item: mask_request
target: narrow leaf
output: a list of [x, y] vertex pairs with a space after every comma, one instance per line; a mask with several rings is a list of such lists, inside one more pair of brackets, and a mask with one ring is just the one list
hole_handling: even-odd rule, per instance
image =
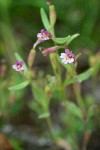
[[46, 14], [43, 8], [40, 9], [42, 10], [40, 10], [42, 22], [44, 26], [47, 31], [50, 30], [50, 26], [51, 28], [50, 23]]
[[16, 90], [20, 90], [26, 87], [30, 82], [29, 81], [25, 81], [17, 85], [10, 87], [9, 86], [9, 90], [16, 91]]
[[49, 104], [49, 100], [45, 93], [41, 87], [38, 86], [40, 85], [36, 85], [38, 84], [34, 82], [32, 85], [33, 93], [34, 91], [34, 96], [37, 101], [41, 106], [42, 104], [42, 107], [47, 108], [48, 104]]
[[76, 104], [71, 102], [67, 102], [68, 108], [68, 109], [70, 112], [71, 113], [76, 116], [80, 118], [81, 120], [82, 118], [82, 113], [80, 109]]
[[87, 114], [87, 116], [89, 119], [94, 116], [95, 113], [94, 108], [95, 108], [93, 104], [92, 106], [89, 107]]
[[92, 68], [89, 69], [81, 74], [80, 74], [76, 77], [78, 82], [81, 82], [79, 83], [83, 82], [83, 81], [88, 79], [93, 73], [94, 69]]
[[75, 78], [70, 78], [72, 79], [68, 79], [64, 82], [63, 86], [65, 87], [71, 84], [76, 82]]
[[38, 116], [39, 119], [47, 118], [51, 115], [50, 114], [49, 112], [45, 112]]
[[75, 34], [73, 35], [69, 38], [68, 39], [66, 42], [67, 45], [74, 39], [78, 36], [79, 36], [79, 34]]
[[67, 42], [70, 37], [70, 35], [64, 38], [56, 38], [55, 41], [57, 44], [63, 44]]
[[38, 103], [37, 103], [33, 100], [28, 103], [28, 104], [30, 108], [38, 113], [40, 111], [40, 107], [39, 107]]

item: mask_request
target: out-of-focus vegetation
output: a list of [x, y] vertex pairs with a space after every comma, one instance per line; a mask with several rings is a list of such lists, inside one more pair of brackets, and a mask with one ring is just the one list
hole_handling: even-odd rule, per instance
[[[89, 140], [93, 130], [95, 131], [98, 126], [98, 132], [100, 129], [100, 121], [98, 117], [100, 113], [99, 106], [100, 101], [99, 100], [97, 91], [100, 89], [99, 85], [100, 81], [100, 54], [99, 49], [100, 37], [99, 39], [100, 31], [100, 0], [63, 0], [59, 1], [57, 0], [52, 1], [55, 6], [56, 11], [57, 15], [57, 19], [55, 27], [55, 33], [57, 37], [65, 37], [68, 35], [72, 35], [75, 33], [80, 33], [80, 36], [72, 42], [69, 47], [72, 51], [76, 53], [81, 52], [81, 56], [78, 60], [78, 64], [77, 69], [78, 73], [80, 73], [91, 67], [95, 69], [91, 78], [91, 79], [82, 84], [82, 92], [83, 98], [86, 104], [86, 109], [89, 110], [88, 114], [90, 118], [90, 122], [84, 127], [81, 116], [80, 111], [77, 106], [72, 103], [68, 104], [69, 108], [72, 112], [66, 117], [65, 113], [63, 110], [63, 103], [60, 104], [61, 94], [57, 88], [53, 86], [56, 84], [55, 78], [50, 76], [45, 77], [45, 74], [49, 74], [52, 75], [53, 73], [49, 64], [49, 58], [41, 55], [37, 47], [38, 57], [37, 55], [35, 60], [33, 72], [34, 72], [33, 78], [37, 76], [37, 83], [45, 88], [45, 93], [48, 94], [51, 99], [49, 107], [49, 102], [45, 108], [50, 109], [52, 116], [52, 121], [54, 125], [54, 136], [57, 141], [57, 145], [61, 142], [60, 146], [67, 147], [64, 140], [73, 145], [77, 149], [77, 143], [84, 144]], [[43, 120], [38, 120], [38, 116], [39, 115], [39, 118], [45, 117], [40, 114], [44, 112], [41, 108], [32, 103], [34, 102], [32, 92], [28, 86], [26, 89], [19, 90], [19, 92], [7, 90], [10, 86], [18, 84], [25, 81], [20, 74], [15, 72], [11, 67], [15, 61], [15, 57], [14, 53], [17, 52], [21, 55], [26, 62], [28, 54], [33, 45], [36, 40], [36, 36], [40, 29], [44, 28], [41, 19], [40, 12], [40, 8], [43, 7], [48, 15], [49, 13], [48, 5], [46, 0], [27, 0], [29, 1], [22, 0], [18, 1], [10, 0], [0, 0], [0, 128], [1, 132], [6, 132], [5, 127], [9, 125], [16, 127], [27, 125], [28, 127], [29, 132], [28, 133], [32, 132], [36, 135], [47, 137], [47, 131], [45, 134], [45, 128], [47, 128]], [[15, 150], [23, 150], [25, 146], [18, 138], [13, 139], [14, 135], [10, 134], [8, 137], [10, 143], [11, 143]], [[41, 89], [39, 92], [37, 86], [33, 87], [35, 92], [34, 96], [37, 100], [42, 98], [50, 101], [43, 96]], [[68, 87], [68, 98], [73, 102], [74, 98], [74, 93], [72, 87]], [[52, 45], [52, 41], [48, 42], [44, 42], [42, 45], [48, 47]], [[95, 115], [94, 113], [91, 119], [91, 114], [92, 107], [95, 107]], [[52, 100], [52, 94], [49, 88], [54, 89], [53, 94], [54, 96]], [[65, 139], [56, 139], [59, 137], [63, 137]], [[1, 138], [6, 142], [2, 135]], [[80, 141], [84, 139], [88, 140], [86, 141]], [[49, 116], [47, 111], [46, 117]], [[65, 124], [69, 123], [66, 128]], [[32, 128], [32, 131], [29, 130], [29, 128]], [[90, 86], [87, 86], [89, 82]], [[60, 130], [64, 128], [64, 131]], [[98, 105], [95, 106], [96, 102]], [[38, 112], [39, 114], [36, 113], [34, 112]], [[77, 135], [77, 138], [74, 136]], [[3, 145], [2, 142], [0, 144]], [[44, 76], [46, 79], [45, 81]], [[84, 136], [85, 138], [81, 137]]]

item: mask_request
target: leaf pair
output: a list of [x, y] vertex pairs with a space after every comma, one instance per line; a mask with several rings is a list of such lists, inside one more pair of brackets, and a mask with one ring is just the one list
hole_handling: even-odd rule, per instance
[[69, 34], [67, 37], [63, 38], [55, 38], [55, 42], [58, 44], [66, 44], [68, 46], [69, 43], [78, 36], [79, 36], [79, 34], [75, 34], [71, 36]]
[[[67, 45], [74, 39], [78, 36], [79, 36], [79, 34], [75, 34], [71, 36], [69, 34], [67, 37], [61, 38], [55, 38], [54, 41], [55, 42], [58, 44], [66, 44]], [[41, 11], [41, 18], [44, 26], [47, 31], [51, 31], [50, 30], [52, 27], [48, 18], [46, 14], [46, 13], [42, 7], [40, 13]]]

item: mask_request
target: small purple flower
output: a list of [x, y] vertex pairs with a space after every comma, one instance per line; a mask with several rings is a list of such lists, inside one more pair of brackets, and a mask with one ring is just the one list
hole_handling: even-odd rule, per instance
[[62, 63], [66, 64], [75, 62], [75, 56], [72, 52], [67, 49], [65, 49], [65, 53], [61, 53], [60, 59], [61, 57], [62, 59]]
[[19, 71], [24, 70], [24, 66], [23, 68], [24, 63], [25, 62], [21, 61], [16, 60], [16, 63], [11, 67], [17, 71]]
[[40, 31], [41, 32], [37, 34], [37, 38], [41, 41], [49, 40], [51, 38], [51, 34], [47, 31], [43, 29]]

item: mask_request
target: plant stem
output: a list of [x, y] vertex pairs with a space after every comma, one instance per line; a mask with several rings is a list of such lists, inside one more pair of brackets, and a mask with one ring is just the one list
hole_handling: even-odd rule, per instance
[[52, 130], [52, 123], [50, 117], [46, 118], [46, 119], [49, 131], [50, 134], [52, 139], [54, 140], [54, 138]]
[[85, 108], [82, 97], [81, 98], [80, 90], [78, 84], [79, 83], [75, 83], [74, 85], [73, 83], [73, 87], [76, 98], [76, 100], [79, 106], [83, 113], [83, 116], [85, 112]]
[[[60, 64], [58, 61], [57, 64], [56, 69], [57, 67], [56, 72], [54, 68], [53, 70], [55, 75], [58, 81], [58, 82], [60, 89], [60, 90], [62, 94], [62, 98], [66, 109], [67, 109], [67, 105], [66, 101], [65, 90], [63, 86], [61, 72]], [[52, 27], [52, 34], [54, 40], [55, 38], [55, 36], [54, 27]], [[56, 50], [56, 58], [58, 54], [58, 53]], [[53, 68], [52, 59], [51, 61], [52, 66]], [[56, 45], [55, 41], [54, 44], [55, 45]]]
[[[86, 150], [87, 141], [86, 140], [84, 136], [84, 135], [86, 131], [86, 112], [85, 105], [81, 96], [80, 89], [79, 85], [80, 86], [79, 84], [81, 83], [74, 83], [73, 86], [74, 91], [76, 98], [76, 100], [82, 112], [83, 118], [84, 129], [83, 133], [83, 137], [82, 148], [81, 146], [82, 150]], [[74, 65], [72, 66], [73, 70], [73, 75], [77, 75], [76, 70]]]
[[[73, 87], [76, 98], [76, 100], [83, 114], [83, 118], [84, 120], [85, 112], [85, 106], [83, 100], [81, 96], [80, 89], [80, 83], [77, 83], [77, 79], [76, 78], [76, 83], [73, 84]], [[75, 65], [72, 65], [72, 72], [73, 76], [76, 76], [77, 74], [76, 70]]]

